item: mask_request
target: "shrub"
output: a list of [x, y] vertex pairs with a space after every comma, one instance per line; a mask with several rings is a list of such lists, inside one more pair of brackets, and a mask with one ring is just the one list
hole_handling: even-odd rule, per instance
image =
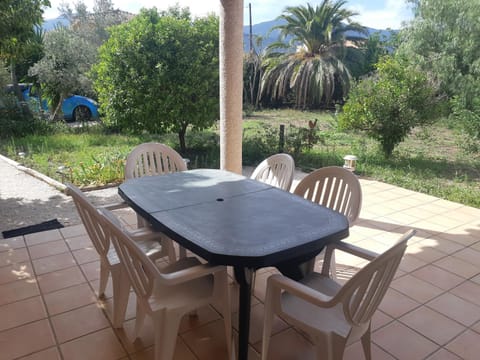
[[434, 90], [425, 75], [411, 68], [408, 68], [398, 60], [391, 57], [385, 57], [377, 65], [377, 71], [375, 75], [365, 79], [356, 84], [350, 93], [348, 101], [343, 107], [343, 113], [339, 114], [339, 126], [344, 129], [355, 129], [363, 131], [370, 137], [380, 142], [381, 148], [386, 157], [390, 157], [396, 145], [403, 141], [414, 126], [426, 124], [436, 118], [437, 112], [437, 103]]

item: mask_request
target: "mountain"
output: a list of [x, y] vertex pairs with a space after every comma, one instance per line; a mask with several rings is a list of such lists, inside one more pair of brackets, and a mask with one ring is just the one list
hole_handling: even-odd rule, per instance
[[[278, 39], [280, 33], [279, 30], [269, 31], [275, 26], [282, 24], [282, 20], [272, 20], [252, 25], [253, 45], [255, 49], [259, 52], [264, 48]], [[42, 28], [46, 31], [52, 30], [57, 26], [69, 26], [69, 21], [64, 17], [57, 17], [57, 18], [44, 21]], [[391, 35], [391, 31], [382, 29], [381, 30], [367, 27], [368, 35], [369, 36], [374, 33], [380, 33], [380, 37], [385, 40], [389, 39]], [[250, 25], [245, 25], [243, 30], [244, 36], [244, 51], [250, 51]], [[258, 47], [255, 40], [260, 37], [263, 39]], [[350, 33], [349, 35], [354, 35], [354, 33]]]
[[[275, 26], [283, 24], [285, 20], [279, 19], [268, 21], [252, 25], [252, 29], [253, 45], [255, 49], [259, 52], [264, 48], [278, 39], [280, 32], [279, 30], [275, 30], [270, 33], [270, 30]], [[381, 40], [388, 40], [391, 36], [391, 31], [395, 32], [395, 30], [378, 29], [366, 27], [368, 33], [367, 37], [375, 33], [379, 33]], [[245, 24], [244, 29], [244, 50], [249, 52], [250, 48], [250, 26]], [[256, 39], [260, 37], [264, 40], [261, 41], [260, 47], [256, 45]], [[348, 33], [349, 36], [356, 35], [364, 37], [366, 36], [362, 34], [355, 34], [353, 31]]]
[[69, 20], [64, 17], [61, 16], [54, 19], [45, 20], [43, 24], [42, 25], [43, 30], [45, 31], [49, 31], [53, 29], [57, 26], [68, 26], [69, 24]]

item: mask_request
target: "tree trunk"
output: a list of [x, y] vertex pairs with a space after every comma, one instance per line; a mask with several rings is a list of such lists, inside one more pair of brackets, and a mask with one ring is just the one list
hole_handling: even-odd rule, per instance
[[59, 101], [55, 109], [55, 110], [52, 115], [51, 118], [52, 121], [56, 119], [57, 114], [61, 107], [61, 105], [63, 101], [64, 97], [65, 98], [63, 94], [61, 94], [60, 97]]
[[187, 126], [187, 124], [183, 124], [182, 123], [181, 128], [178, 133], [179, 138], [180, 150], [182, 154], [185, 154], [186, 152], [186, 146], [185, 137]]

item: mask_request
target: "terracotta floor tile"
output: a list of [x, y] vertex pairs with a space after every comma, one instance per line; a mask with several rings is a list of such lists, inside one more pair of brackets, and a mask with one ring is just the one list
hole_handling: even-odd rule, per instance
[[25, 241], [28, 247], [29, 246], [30, 246], [48, 242], [55, 241], [63, 239], [63, 238], [60, 231], [56, 229], [52, 230], [35, 233], [25, 235]]
[[467, 360], [478, 360], [480, 351], [480, 334], [477, 333], [470, 330], [467, 330], [451, 342], [445, 346], [446, 349], [452, 352], [457, 355], [462, 359]]
[[433, 265], [428, 265], [413, 272], [412, 275], [417, 278], [421, 279], [430, 283], [444, 290], [448, 290], [462, 283], [465, 279], [461, 277], [443, 269]]
[[30, 255], [32, 259], [37, 259], [45, 257], [59, 254], [64, 253], [70, 251], [66, 244], [64, 240], [56, 240], [58, 241], [53, 241], [46, 243], [39, 244], [37, 245], [29, 246]]
[[[342, 360], [363, 360], [364, 356], [363, 349], [360, 341], [357, 342], [347, 347]], [[375, 344], [371, 344], [371, 349], [372, 359], [377, 360], [395, 360], [396, 358], [389, 354], [387, 352], [380, 348]]]
[[422, 306], [403, 316], [398, 320], [436, 343], [440, 345], [444, 345], [462, 332], [466, 330], [465, 326], [461, 325], [457, 322], [439, 313], [424, 306]]
[[420, 303], [423, 303], [432, 299], [444, 292], [445, 291], [429, 283], [408, 274], [394, 280], [391, 284], [391, 288], [399, 291]]
[[70, 252], [66, 252], [59, 254], [40, 258], [32, 261], [35, 272], [37, 275], [41, 275], [47, 273], [58, 270], [60, 270], [71, 267], [77, 265], [73, 257]]
[[379, 310], [377, 310], [374, 314], [371, 320], [371, 327], [372, 331], [373, 331], [393, 321], [395, 319]]
[[413, 255], [407, 254], [402, 258], [402, 260], [399, 266], [399, 269], [406, 272], [411, 272], [416, 270], [428, 264], [429, 263]]
[[387, 292], [379, 307], [379, 309], [388, 315], [395, 318], [399, 317], [419, 306], [421, 304], [410, 298], [395, 290], [390, 288]]
[[80, 225], [76, 225], [65, 227], [66, 228], [61, 228], [60, 231], [64, 238], [71, 238], [79, 236], [84, 235], [86, 234], [86, 230], [83, 224], [78, 224]]
[[223, 320], [218, 320], [203, 326], [195, 328], [182, 334], [181, 337], [190, 349], [195, 353], [199, 360], [209, 360], [214, 357], [220, 359], [228, 358], [228, 354], [226, 346], [225, 331]]
[[478, 265], [480, 262], [480, 251], [478, 251], [469, 247], [468, 247], [461, 250], [452, 254], [453, 257], [458, 258], [469, 263], [474, 265]]
[[0, 305], [2, 305], [21, 300], [35, 296], [40, 294], [36, 281], [32, 279], [25, 279], [7, 283], [0, 286]]
[[47, 349], [22, 358], [18, 360], [61, 360], [60, 354], [57, 348], [56, 347], [52, 347], [52, 348]]
[[93, 303], [97, 303], [97, 299], [87, 282], [82, 284], [76, 285], [53, 292], [44, 295], [44, 298], [49, 315], [55, 315]]
[[18, 326], [46, 318], [47, 316], [43, 302], [40, 296], [34, 297], [0, 306], [0, 331], [6, 330]]
[[66, 242], [71, 251], [86, 248], [93, 247], [93, 245], [88, 235], [86, 234], [82, 234], [84, 235], [74, 237], [66, 238]]
[[59, 343], [63, 343], [73, 339], [104, 328], [108, 327], [110, 324], [102, 310], [97, 304], [92, 304], [84, 307], [69, 311], [58, 315], [52, 316], [51, 320], [53, 328], [56, 334], [57, 339]]
[[463, 277], [467, 279], [476, 275], [480, 273], [480, 267], [474, 265], [454, 257], [450, 256], [439, 260], [433, 263], [435, 265], [442, 268], [455, 274]]
[[465, 281], [465, 282], [450, 290], [450, 294], [451, 293], [457, 296], [473, 303], [480, 306], [480, 285], [474, 282], [470, 281]]
[[456, 355], [445, 349], [441, 349], [439, 350], [424, 360], [462, 360], [461, 358]]
[[0, 285], [10, 282], [18, 280], [27, 279], [33, 279], [34, 275], [31, 263], [29, 262], [22, 263], [18, 263], [3, 267], [0, 268]]
[[[175, 349], [173, 360], [196, 360], [198, 359], [190, 350], [186, 345], [181, 338], [178, 337]], [[132, 360], [154, 360], [154, 352], [153, 346], [141, 351], [130, 356]]]
[[408, 246], [406, 253], [413, 255], [417, 258], [427, 262], [432, 262], [443, 258], [448, 255], [441, 251], [434, 248], [423, 245], [422, 242], [418, 242]]
[[80, 267], [88, 281], [96, 280], [100, 278], [100, 260], [96, 261], [90, 262], [89, 263], [81, 264]]
[[436, 236], [432, 237], [419, 241], [419, 245], [424, 247], [431, 248], [438, 250], [446, 254], [451, 254], [460, 250], [464, 249], [464, 246], [454, 241], [449, 240], [442, 238], [440, 233], [440, 236]]
[[474, 304], [460, 298], [454, 295], [449, 293], [445, 293], [434, 299], [425, 305], [448, 317], [455, 320], [460, 323], [466, 326], [470, 326], [480, 319], [480, 307]]
[[[211, 306], [205, 306], [196, 310], [196, 316], [191, 316], [187, 315], [183, 317], [180, 323], [179, 330], [179, 334], [189, 331], [202, 326], [211, 322], [221, 319], [220, 314]], [[232, 323], [234, 317], [232, 315]]]
[[76, 250], [72, 252], [78, 264], [84, 264], [90, 262], [97, 261], [99, 260], [99, 256], [94, 247], [93, 246], [88, 248]]
[[38, 276], [38, 282], [41, 289], [44, 294], [85, 282], [86, 280], [78, 267], [72, 267], [70, 268], [64, 269]]
[[[125, 320], [129, 320], [135, 318], [136, 314], [136, 296], [135, 294], [132, 290], [129, 295], [129, 299], [127, 307], [125, 316]], [[110, 298], [104, 299], [100, 299], [99, 302], [102, 306], [106, 315], [110, 321], [113, 321], [113, 300], [110, 296]]]
[[[249, 341], [252, 345], [262, 340], [263, 325], [264, 317], [264, 304], [257, 304], [251, 308]], [[281, 319], [279, 317], [275, 316], [272, 328], [272, 334], [275, 334], [285, 330], [291, 326]], [[235, 313], [235, 315], [232, 319], [233, 328], [238, 331], [238, 313]]]
[[[301, 335], [291, 328], [273, 335], [270, 340], [268, 354], [268, 360], [313, 360], [316, 358], [314, 346]], [[254, 344], [256, 351], [260, 353], [262, 344], [261, 342]]]
[[372, 335], [372, 341], [386, 351], [398, 359], [418, 360], [423, 359], [438, 349], [439, 346], [406, 326], [396, 321], [376, 331]]
[[113, 329], [122, 344], [124, 348], [129, 354], [138, 353], [143, 351], [153, 346], [154, 342], [154, 334], [153, 323], [151, 319], [147, 317], [141, 330], [138, 338], [134, 339], [135, 319], [129, 320], [123, 323], [123, 328]]
[[[48, 320], [45, 319], [31, 323], [8, 330], [0, 332], [0, 341], [1, 347], [0, 356], [0, 360], [10, 360], [49, 348], [55, 345], [55, 341]], [[28, 338], [28, 342], [24, 340]]]
[[14, 264], [19, 263], [25, 262], [30, 260], [27, 249], [25, 248], [18, 248], [16, 249], [11, 249], [7, 251], [1, 252], [0, 253], [0, 267], [2, 267]]
[[25, 242], [22, 235], [21, 237], [16, 237], [5, 239], [1, 239], [0, 237], [0, 252], [8, 251], [11, 250], [25, 247]]
[[64, 360], [115, 360], [120, 359], [126, 356], [126, 353], [111, 328], [107, 328], [90, 334], [60, 345], [61, 352]]

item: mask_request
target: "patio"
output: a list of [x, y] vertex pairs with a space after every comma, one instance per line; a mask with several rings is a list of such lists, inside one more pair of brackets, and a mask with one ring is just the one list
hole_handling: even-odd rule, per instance
[[[417, 235], [410, 243], [395, 280], [375, 316], [372, 325], [373, 359], [447, 359], [477, 359], [480, 350], [480, 210], [377, 182], [362, 179], [363, 203], [359, 221], [352, 228], [348, 241], [375, 251], [382, 251], [409, 228], [417, 229]], [[25, 359], [66, 359], [112, 360], [117, 359], [152, 359], [152, 325], [147, 321], [140, 339], [132, 343], [131, 337], [134, 325], [135, 298], [132, 292], [124, 328], [119, 330], [111, 328], [111, 288], [104, 302], [97, 300], [99, 262], [82, 225], [68, 227], [0, 241], [0, 360]], [[178, 336], [175, 360], [227, 358], [221, 322], [215, 306], [200, 310], [197, 317], [185, 317]], [[314, 349], [306, 336], [278, 319], [271, 345], [271, 359], [314, 359]], [[266, 279], [275, 269], [265, 269], [257, 274], [255, 296], [252, 302], [252, 324], [250, 336], [250, 359], [260, 359], [263, 301]], [[348, 278], [362, 263], [359, 259], [337, 253], [339, 278]], [[347, 351], [344, 359], [363, 359], [360, 344], [352, 344]], [[134, 224], [136, 217], [133, 212], [126, 211], [119, 215], [125, 223]], [[232, 280], [232, 294], [237, 290]]]

